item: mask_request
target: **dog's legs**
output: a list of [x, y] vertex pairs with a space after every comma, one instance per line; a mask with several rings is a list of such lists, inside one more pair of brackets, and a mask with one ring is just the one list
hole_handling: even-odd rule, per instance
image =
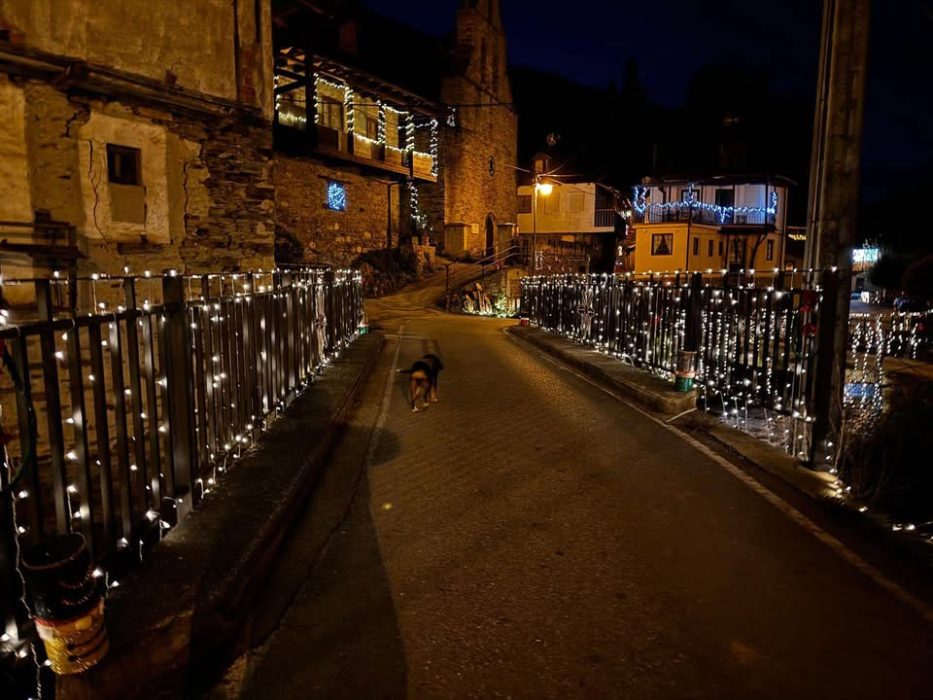
[[410, 403], [412, 412], [418, 412], [417, 401], [421, 394], [421, 389], [420, 382], [414, 379], [412, 379], [410, 383]]
[[432, 383], [431, 387], [430, 396], [430, 400], [435, 403], [439, 401], [438, 394], [438, 389], [439, 373], [435, 373]]

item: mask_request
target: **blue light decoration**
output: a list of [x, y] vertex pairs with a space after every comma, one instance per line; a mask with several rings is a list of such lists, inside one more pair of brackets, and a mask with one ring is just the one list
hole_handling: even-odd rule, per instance
[[861, 248], [854, 248], [852, 251], [852, 261], [854, 265], [871, 266], [878, 262], [880, 255], [880, 249], [867, 245]]
[[331, 180], [327, 184], [327, 208], [336, 211], [345, 211], [347, 204], [346, 189], [344, 184], [340, 182]]
[[645, 186], [638, 186], [634, 187], [633, 209], [640, 215], [644, 215], [646, 211], [655, 212], [662, 212], [666, 210], [678, 211], [683, 209], [695, 211], [704, 211], [716, 214], [721, 223], [725, 223], [730, 219], [734, 220], [734, 214], [775, 215], [779, 198], [776, 192], [770, 192], [768, 207], [747, 207], [721, 206], [698, 201], [693, 183], [689, 184], [683, 201], [659, 203], [649, 203], [647, 200], [650, 188]]

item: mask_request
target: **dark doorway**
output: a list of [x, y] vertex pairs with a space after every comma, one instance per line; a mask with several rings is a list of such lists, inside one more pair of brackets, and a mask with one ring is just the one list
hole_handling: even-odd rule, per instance
[[485, 237], [486, 247], [485, 256], [488, 257], [495, 255], [495, 223], [492, 213], [486, 216], [485, 229]]

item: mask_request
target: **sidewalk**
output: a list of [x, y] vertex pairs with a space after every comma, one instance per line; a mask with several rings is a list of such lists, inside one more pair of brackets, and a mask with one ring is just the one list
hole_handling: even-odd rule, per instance
[[111, 592], [107, 600], [107, 624], [112, 648], [101, 665], [82, 675], [58, 678], [57, 697], [69, 700], [122, 700], [126, 698], [181, 697], [193, 671], [203, 673], [223, 662], [237, 644], [245, 618], [290, 525], [310, 493], [340, 427], [380, 353], [384, 340], [379, 334], [360, 336], [307, 392], [300, 396], [223, 478], [217, 490], [154, 549], [149, 560]]

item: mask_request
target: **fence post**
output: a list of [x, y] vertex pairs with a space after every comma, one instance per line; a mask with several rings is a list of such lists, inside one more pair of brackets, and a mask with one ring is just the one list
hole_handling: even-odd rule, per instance
[[[833, 396], [833, 373], [838, 371], [843, 374], [842, 380], [836, 384], [840, 390], [844, 390], [845, 365], [838, 367], [836, 361], [836, 302], [839, 280], [836, 271], [824, 271], [822, 297], [818, 307], [819, 319], [815, 369], [815, 376], [813, 380], [814, 420], [810, 444], [809, 463], [814, 466], [825, 464], [833, 452], [835, 433], [839, 426], [834, 424], [841, 418], [841, 412], [842, 396]], [[821, 448], [824, 459], [818, 462]]]
[[687, 308], [686, 309], [684, 350], [696, 352], [699, 348], [702, 329], [702, 292], [703, 280], [702, 273], [693, 273], [690, 280]]
[[186, 306], [183, 279], [177, 276], [165, 276], [162, 280], [165, 320], [163, 331], [165, 338], [165, 377], [167, 385], [169, 429], [171, 437], [176, 507], [176, 515], [179, 522], [194, 506], [192, 488], [196, 458], [194, 428], [193, 374], [191, 360], [191, 347], [190, 328]]
[[57, 532], [62, 535], [71, 531], [70, 517], [68, 512], [67, 475], [64, 454], [64, 437], [62, 423], [60, 389], [55, 347], [54, 333], [52, 329], [53, 311], [51, 296], [51, 284], [48, 279], [35, 281], [38, 312], [38, 320], [43, 323], [43, 328], [40, 332], [41, 361], [43, 374], [53, 488]]

